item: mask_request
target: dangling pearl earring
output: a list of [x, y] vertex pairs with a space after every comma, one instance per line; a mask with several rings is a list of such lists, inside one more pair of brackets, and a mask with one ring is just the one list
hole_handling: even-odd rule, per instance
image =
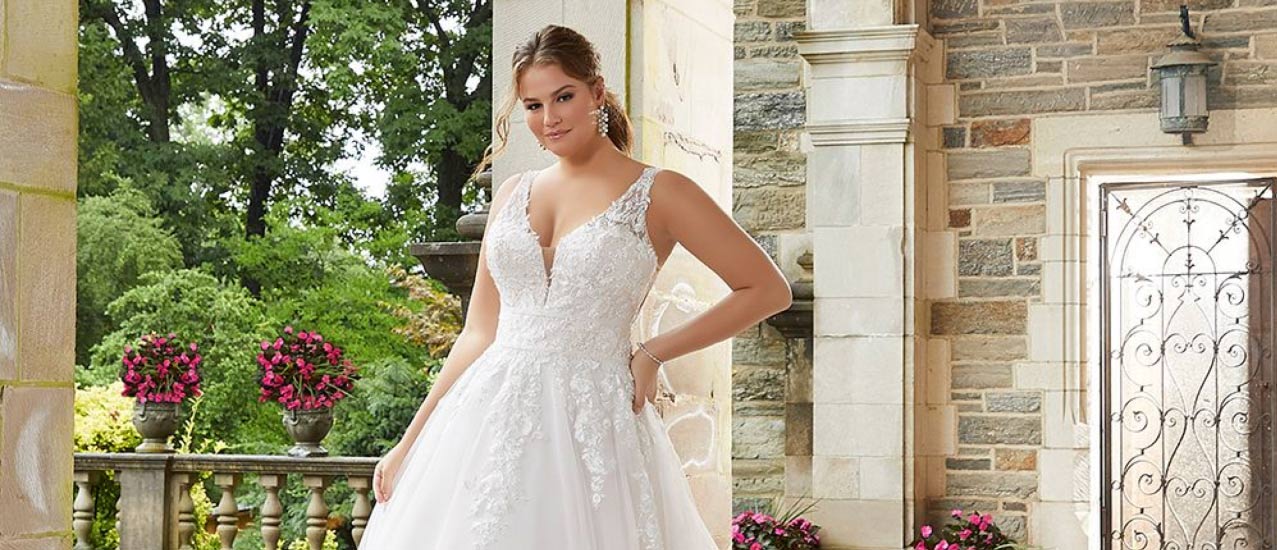
[[605, 103], [594, 111], [596, 117], [598, 133], [603, 136], [608, 136], [609, 113]]

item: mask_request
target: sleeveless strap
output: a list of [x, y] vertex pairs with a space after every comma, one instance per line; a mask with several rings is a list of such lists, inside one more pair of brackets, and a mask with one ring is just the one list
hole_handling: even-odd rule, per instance
[[650, 189], [653, 183], [655, 174], [661, 170], [656, 167], [647, 167], [638, 179], [625, 193], [614, 210], [614, 220], [625, 224], [640, 235], [644, 235], [646, 231], [646, 212], [651, 200]]

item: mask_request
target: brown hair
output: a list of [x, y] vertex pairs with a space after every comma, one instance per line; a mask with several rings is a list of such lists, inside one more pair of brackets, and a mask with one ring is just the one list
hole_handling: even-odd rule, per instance
[[[482, 172], [508, 145], [510, 116], [516, 104], [518, 81], [529, 67], [543, 65], [558, 65], [565, 74], [592, 86], [601, 78], [601, 59], [591, 42], [576, 31], [567, 27], [552, 24], [544, 27], [515, 49], [512, 59], [512, 77], [506, 94], [496, 114], [493, 141], [486, 149], [482, 158], [472, 174], [472, 179]], [[613, 92], [605, 89], [604, 102], [609, 114], [607, 136], [620, 151], [630, 154], [632, 145], [632, 133], [631, 124], [622, 104]]]

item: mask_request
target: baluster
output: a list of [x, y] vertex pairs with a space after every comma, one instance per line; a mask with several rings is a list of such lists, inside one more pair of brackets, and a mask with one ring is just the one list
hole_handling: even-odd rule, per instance
[[222, 550], [233, 550], [233, 543], [238, 531], [238, 509], [234, 494], [235, 489], [240, 483], [240, 474], [215, 474], [215, 482], [222, 490], [221, 499], [216, 510], [218, 525], [217, 530], [222, 546]]
[[328, 476], [314, 475], [304, 475], [303, 479], [304, 485], [310, 488], [310, 500], [307, 510], [307, 522], [306, 535], [311, 550], [322, 550], [322, 546], [327, 530], [329, 508], [324, 500], [324, 492], [328, 485], [330, 480]]
[[359, 544], [371, 513], [371, 504], [368, 497], [368, 493], [371, 485], [371, 478], [365, 477], [348, 477], [347, 482], [349, 487], [356, 493], [352, 513], [353, 517], [352, 524], [352, 533], [357, 548]]
[[262, 519], [261, 524], [262, 535], [265, 542], [266, 550], [277, 550], [280, 537], [280, 527], [282, 512], [282, 505], [277, 494], [288, 478], [284, 474], [260, 474], [259, 481], [266, 491], [266, 497], [261, 508]]
[[76, 471], [73, 478], [78, 490], [73, 505], [73, 526], [76, 538], [75, 550], [92, 550], [93, 548], [90, 542], [90, 532], [94, 517], [95, 506], [93, 494], [93, 487], [98, 478], [98, 473], [93, 471]]
[[196, 528], [193, 502], [190, 493], [193, 484], [197, 479], [196, 474], [186, 473], [174, 473], [172, 477], [178, 488], [177, 526], [179, 550], [193, 550], [193, 535]]

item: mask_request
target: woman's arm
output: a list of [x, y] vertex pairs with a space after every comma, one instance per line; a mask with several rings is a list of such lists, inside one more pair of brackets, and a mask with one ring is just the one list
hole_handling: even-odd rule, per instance
[[439, 401], [461, 375], [492, 342], [495, 336], [500, 303], [498, 291], [487, 267], [487, 248], [490, 234], [488, 229], [508, 199], [519, 178], [517, 174], [507, 179], [496, 191], [485, 227], [484, 237], [481, 244], [475, 281], [463, 328], [447, 357], [440, 372], [401, 440], [396, 446], [405, 451], [410, 448]]
[[678, 172], [664, 170], [658, 174], [651, 190], [649, 229], [657, 233], [654, 239], [679, 244], [718, 275], [732, 289], [731, 293], [710, 308], [669, 331], [644, 342], [646, 349], [665, 362], [734, 336], [772, 315], [788, 308], [793, 301], [790, 286], [776, 265], [748, 234], [697, 184]]

